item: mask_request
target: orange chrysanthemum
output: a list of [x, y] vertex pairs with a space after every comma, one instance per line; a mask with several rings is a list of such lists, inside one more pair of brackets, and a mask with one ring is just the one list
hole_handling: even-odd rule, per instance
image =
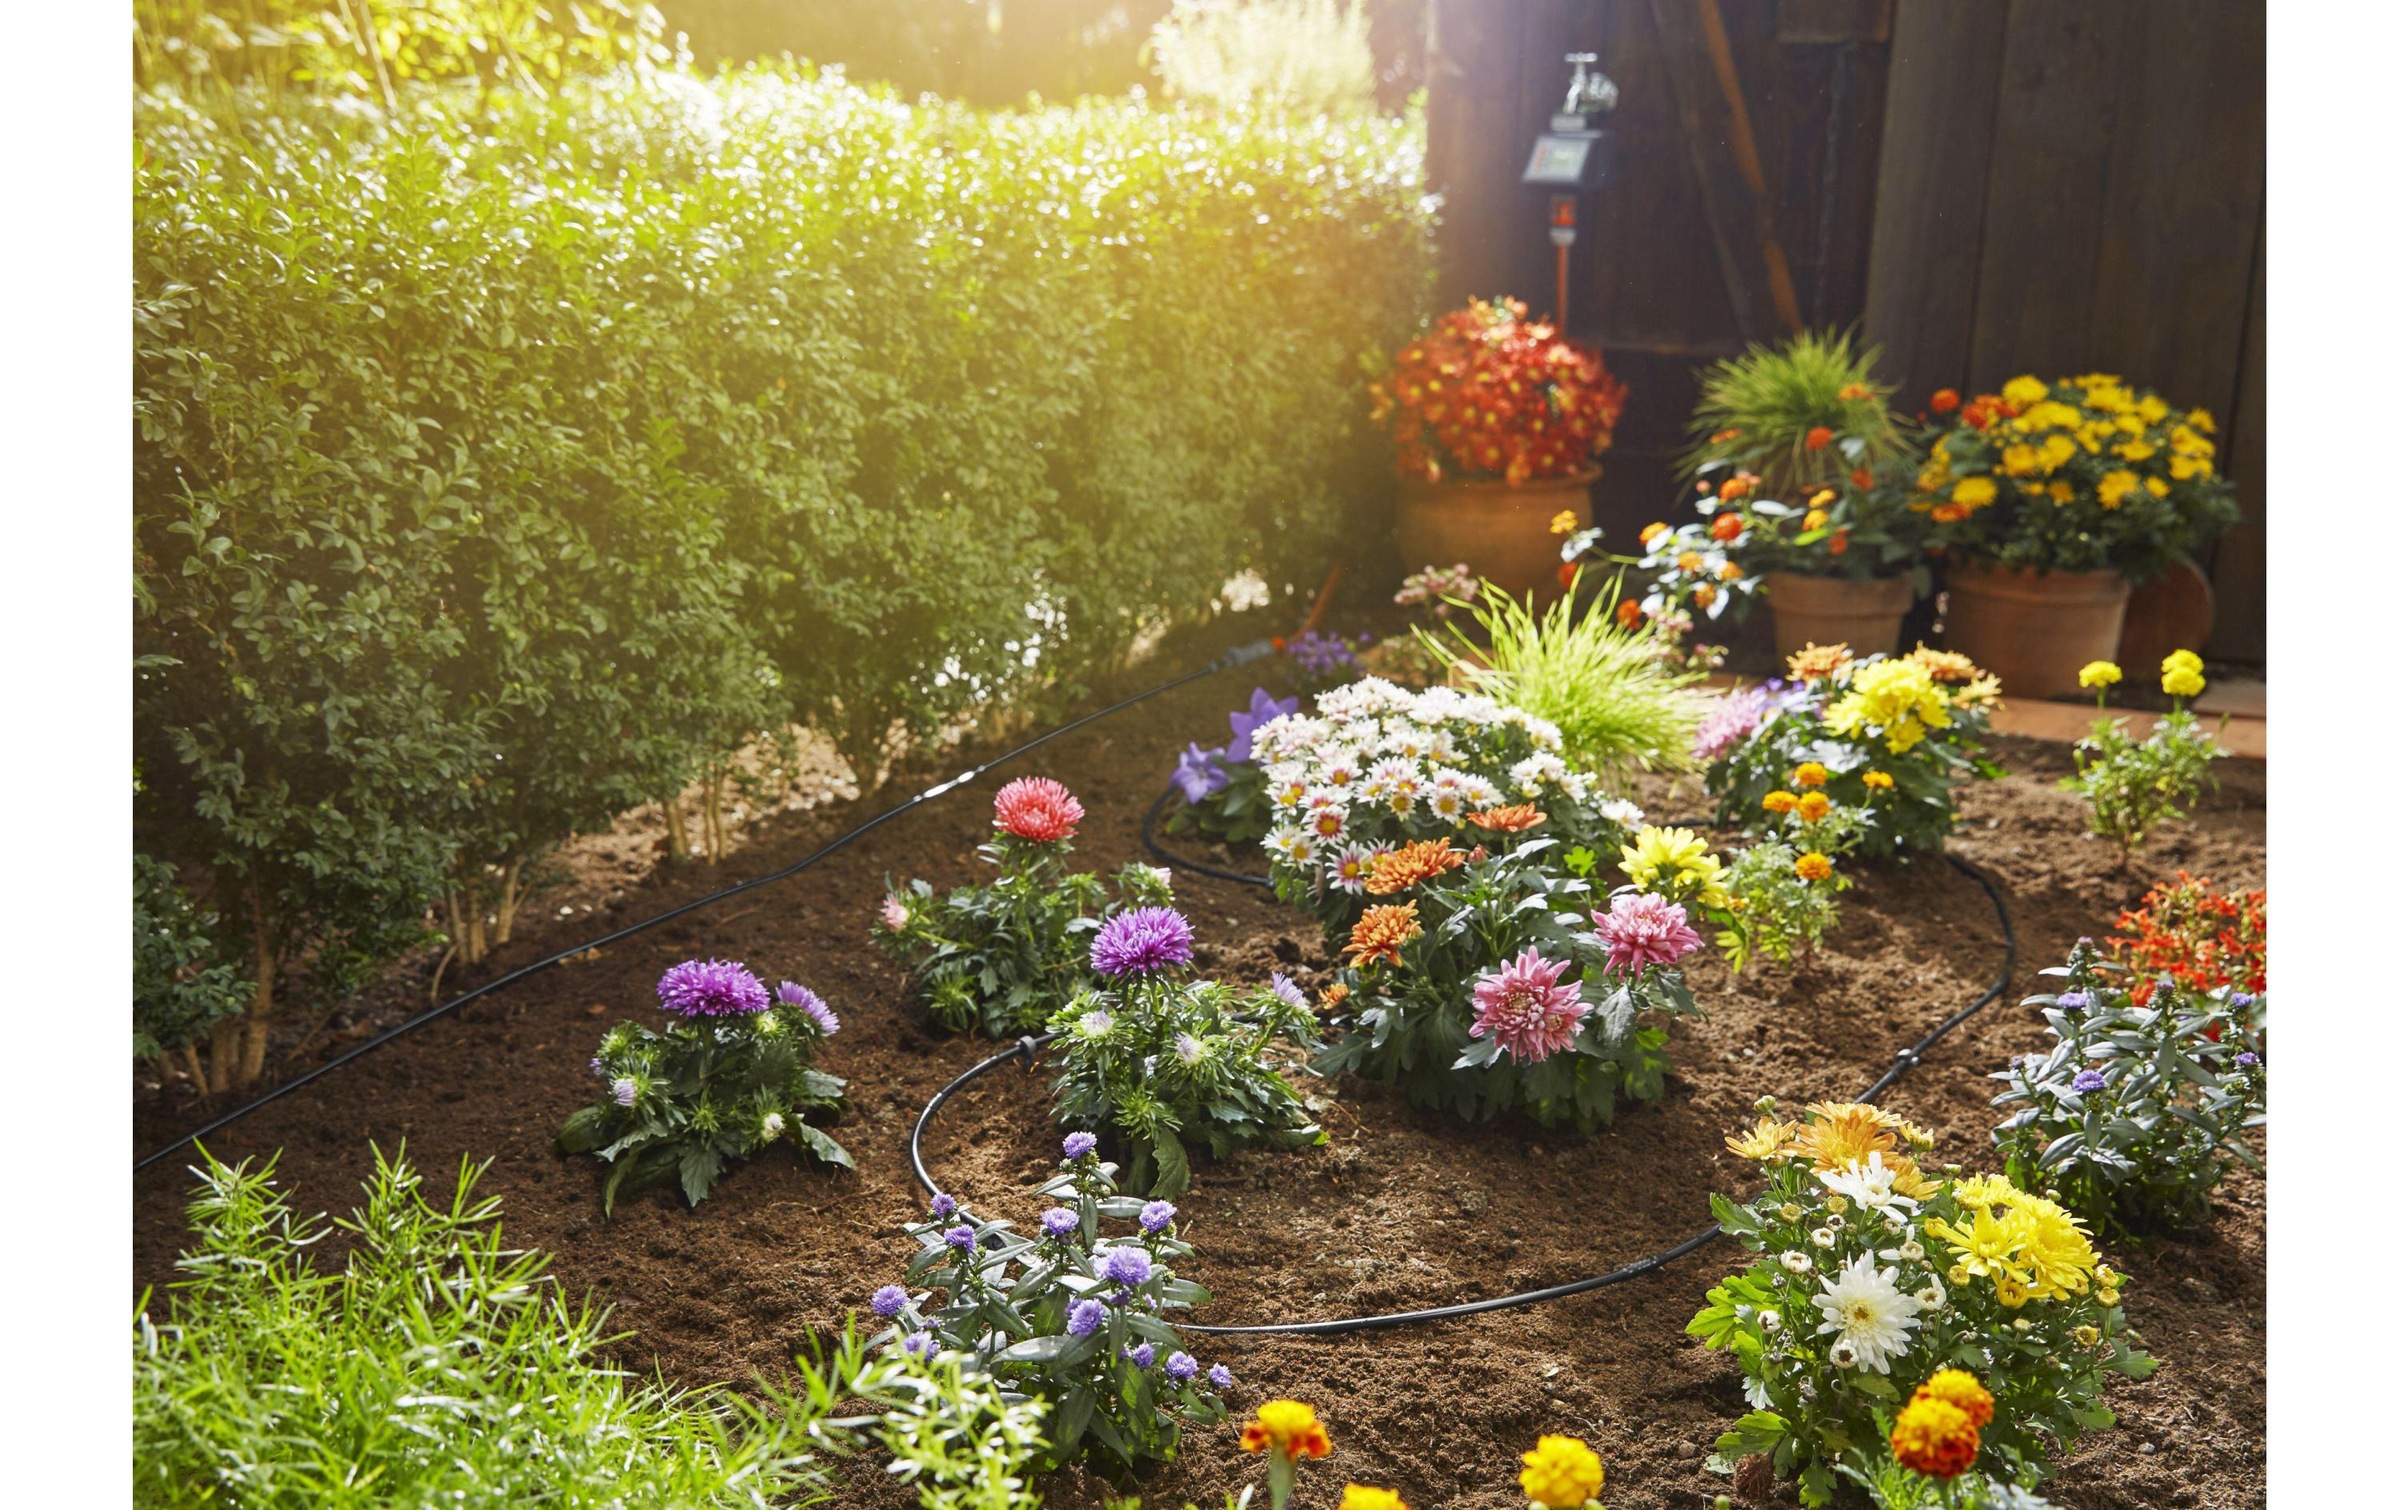
[[1546, 814], [1528, 802], [1502, 806], [1470, 815], [1470, 821], [1488, 831], [1515, 833], [1525, 831], [1546, 821]]
[[1938, 682], [1957, 684], [1970, 683], [1984, 673], [1968, 656], [1951, 651], [1933, 649], [1921, 644], [1904, 659], [1922, 667]]
[[1350, 993], [1348, 984], [1337, 981], [1320, 993], [1319, 1003], [1328, 1009], [1337, 1008], [1346, 1001]]
[[1632, 599], [1624, 599], [1619, 602], [1614, 612], [1615, 620], [1621, 628], [1630, 630], [1636, 628], [1643, 622], [1645, 615], [1641, 603]]
[[1362, 967], [1378, 959], [1398, 964], [1401, 947], [1422, 934], [1415, 901], [1404, 904], [1369, 907], [1352, 928], [1346, 949], [1356, 966]]
[[1394, 894], [1468, 863], [1467, 855], [1453, 849], [1446, 837], [1441, 839], [1413, 841], [1379, 855], [1375, 860], [1363, 884], [1367, 893], [1380, 896]]
[[1330, 1441], [1311, 1406], [1293, 1400], [1270, 1400], [1259, 1406], [1255, 1417], [1243, 1426], [1239, 1443], [1245, 1452], [1275, 1451], [1290, 1462], [1302, 1457], [1323, 1458], [1330, 1453]]
[[1980, 1449], [1979, 1430], [1965, 1412], [1948, 1401], [1920, 1394], [1898, 1413], [1890, 1439], [1895, 1458], [1904, 1466], [1931, 1477], [1951, 1480], [1971, 1468]]
[[1787, 668], [1793, 680], [1806, 682], [1834, 677], [1853, 661], [1853, 653], [1846, 643], [1822, 645], [1811, 642], [1787, 658]]

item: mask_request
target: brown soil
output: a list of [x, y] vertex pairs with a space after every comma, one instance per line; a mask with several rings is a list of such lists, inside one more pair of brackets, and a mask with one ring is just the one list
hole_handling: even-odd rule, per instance
[[[560, 1280], [613, 1304], [628, 1361], [691, 1385], [775, 1372], [906, 1262], [900, 1225], [922, 1211], [905, 1156], [908, 1127], [931, 1092], [995, 1046], [927, 1031], [897, 970], [867, 945], [867, 920], [889, 877], [968, 880], [988, 820], [989, 777], [797, 877], [523, 983], [239, 1123], [213, 1143], [220, 1158], [281, 1152], [280, 1175], [308, 1206], [346, 1210], [378, 1140], [435, 1171], [485, 1157], [514, 1242], [550, 1250]], [[1469, 1127], [1357, 1082], [1327, 1087], [1328, 1147], [1203, 1165], [1183, 1210], [1213, 1302], [1192, 1320], [1229, 1323], [1335, 1316], [1450, 1303], [1583, 1277], [1665, 1247], [1708, 1224], [1706, 1195], [1743, 1177], [1719, 1138], [1760, 1096], [1848, 1098], [1998, 972], [2003, 946], [1990, 906], [1973, 882], [1944, 865], [1921, 863], [1861, 874], [1831, 948], [1805, 967], [1695, 972], [1706, 1018], [1676, 1026], [1668, 1094], [1588, 1142], [1512, 1122]], [[1682, 1334], [1704, 1291], [1742, 1256], [1719, 1243], [1654, 1274], [1586, 1296], [1454, 1322], [1335, 1338], [1203, 1339], [1193, 1351], [1234, 1368], [1236, 1410], [1275, 1394], [1313, 1401], [1330, 1427], [1336, 1455], [1306, 1474], [1298, 1505], [1332, 1506], [1345, 1479], [1392, 1486], [1419, 1508], [1516, 1510], [1515, 1456], [1545, 1430], [1583, 1434], [1607, 1459], [1611, 1510], [1701, 1506], [1729, 1487], [1699, 1460], [1742, 1409], [1735, 1369]], [[584, 1062], [608, 1022], [644, 1011], [663, 967], [703, 951], [811, 983], [844, 1017], [821, 1065], [850, 1079], [852, 1102], [836, 1131], [860, 1165], [850, 1174], [777, 1156], [734, 1170], [696, 1211], [662, 1192], [600, 1218], [597, 1164], [554, 1154], [551, 1133], [592, 1091]], [[2080, 934], [2099, 934], [2149, 880], [2185, 867], [2225, 884], [2264, 884], [2264, 765], [2225, 761], [2222, 790], [2191, 823], [2170, 826], [2126, 873], [2080, 830], [2080, 804], [2054, 787], [2064, 748], [2001, 740], [1994, 752], [2015, 774], [1970, 790], [1956, 853], [1988, 869], [2006, 891], [2023, 952], [2014, 988], [1888, 1093], [1885, 1102], [1939, 1133], [1943, 1155], [1972, 1163], [1988, 1150], [1990, 1070], [2043, 1041], [2037, 1014], [2014, 1003]], [[2230, 1179], [2205, 1232], [2110, 1256], [2133, 1276], [2126, 1311], [2164, 1367], [2149, 1380], [2111, 1388], [2121, 1427], [2089, 1437], [2050, 1492], [2077, 1510], [2264, 1505], [2264, 1180]], [[1251, 684], [1238, 673], [1207, 680], [1055, 743], [1022, 768], [1063, 778], [1088, 805], [1080, 859], [1104, 869], [1140, 855], [1139, 820], [1184, 740], [1211, 738]], [[943, 1184], [988, 1209], [1024, 1215], [1023, 1191], [1056, 1157], [1042, 1078], [1010, 1067], [951, 1103], [927, 1148]], [[1280, 968], [1309, 983], [1327, 963], [1312, 923], [1259, 891], [1187, 874], [1177, 881], [1209, 971], [1245, 983]], [[609, 926], [794, 859], [858, 816], [848, 805], [776, 818], [735, 862], [660, 874], [600, 910]], [[1199, 1432], [1143, 1492], [1149, 1505], [1212, 1504], [1256, 1473], [1227, 1430]], [[173, 1160], [136, 1180], [136, 1282], [168, 1279], [190, 1178]], [[471, 979], [599, 931], [601, 916], [558, 919], [554, 907]], [[153, 1147], [198, 1119], [191, 1104], [154, 1099], [136, 1110], [136, 1146]], [[1107, 1488], [1070, 1472], [1045, 1485], [1054, 1506], [1097, 1506]], [[1699, 811], [1690, 782], [1641, 793], [1654, 816]], [[869, 1469], [842, 1502], [907, 1504]], [[894, 792], [947, 771], [903, 771]]]

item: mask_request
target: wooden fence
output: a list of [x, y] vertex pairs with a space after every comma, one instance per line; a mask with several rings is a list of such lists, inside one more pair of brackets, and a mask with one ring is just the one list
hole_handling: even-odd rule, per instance
[[1433, 0], [1428, 56], [1430, 174], [1446, 197], [1445, 296], [1511, 291], [1546, 309], [1553, 301], [1539, 196], [1516, 185], [1528, 146], [1565, 90], [1564, 52], [1592, 50], [1622, 87], [1620, 171], [1591, 208], [1570, 274], [1572, 331], [1597, 342], [1635, 391], [1597, 499], [1602, 523], [1627, 532], [1661, 512], [1701, 364], [1803, 326], [1859, 326], [1912, 407], [1936, 387], [1992, 387], [2018, 372], [2110, 371], [2217, 414], [2246, 515], [2204, 561], [2218, 593], [2213, 655], [2264, 660], [2264, 3], [2255, 0]]

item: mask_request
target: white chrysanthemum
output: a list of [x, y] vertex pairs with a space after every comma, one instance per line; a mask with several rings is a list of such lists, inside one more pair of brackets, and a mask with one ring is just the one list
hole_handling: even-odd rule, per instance
[[1597, 810], [1603, 819], [1629, 829], [1638, 829], [1645, 824], [1645, 814], [1642, 808], [1630, 800], [1619, 798], [1603, 802]]
[[1389, 724], [1377, 747], [1381, 753], [1414, 761], [1426, 758], [1432, 737], [1431, 732], [1413, 721], [1401, 720]]
[[1358, 752], [1346, 746], [1335, 746], [1324, 751], [1317, 769], [1318, 780], [1325, 785], [1341, 789], [1351, 787], [1359, 781], [1363, 772], [1363, 763]]
[[1480, 775], [1468, 774], [1463, 779], [1466, 798], [1473, 810], [1481, 810], [1499, 805], [1504, 801], [1505, 793], [1497, 783]]
[[1366, 777], [1367, 783], [1376, 786], [1386, 795], [1394, 791], [1416, 792], [1422, 784], [1421, 772], [1415, 762], [1400, 758], [1386, 758], [1377, 761], [1370, 767]]
[[1818, 1335], [1832, 1335], [1855, 1350], [1859, 1365], [1883, 1375], [1890, 1372], [1890, 1360], [1906, 1352], [1922, 1306], [1918, 1300], [1897, 1288], [1897, 1269], [1877, 1269], [1872, 1254], [1861, 1254], [1822, 1281], [1819, 1293], [1812, 1301], [1826, 1319], [1818, 1329]]
[[1795, 1249], [1784, 1252], [1780, 1258], [1781, 1265], [1789, 1272], [1796, 1274], [1806, 1273], [1813, 1267], [1812, 1262], [1806, 1254]]
[[1895, 1193], [1894, 1186], [1898, 1171], [1885, 1166], [1880, 1151], [1872, 1151], [1864, 1164], [1852, 1161], [1839, 1171], [1817, 1171], [1817, 1178], [1833, 1193], [1857, 1202], [1864, 1208], [1880, 1211], [1893, 1207], [1912, 1211], [1917, 1204], [1914, 1199]]
[[1567, 773], [1564, 761], [1554, 754], [1543, 753], [1523, 758], [1509, 767], [1509, 776], [1518, 791], [1525, 796], [1539, 795], [1545, 784], [1559, 781]]
[[1343, 849], [1334, 857], [1329, 868], [1328, 879], [1331, 884], [1352, 895], [1360, 893], [1376, 856], [1376, 850], [1367, 846], [1354, 844]]
[[1284, 826], [1270, 831], [1262, 843], [1266, 849], [1293, 865], [1304, 867], [1312, 863], [1316, 853], [1315, 840], [1305, 829], [1293, 826]]
[[1425, 757], [1428, 761], [1440, 763], [1454, 762], [1459, 759], [1460, 744], [1456, 736], [1449, 728], [1436, 728], [1429, 733], [1426, 743]]
[[1468, 806], [1463, 792], [1456, 786], [1437, 786], [1425, 797], [1425, 804], [1430, 812], [1447, 822], [1454, 824], [1464, 821]]
[[1307, 830], [1319, 840], [1330, 842], [1340, 839], [1346, 831], [1347, 813], [1343, 806], [1329, 806], [1310, 808], [1306, 822]]
[[1947, 1305], [1947, 1293], [1939, 1278], [1929, 1275], [1927, 1284], [1914, 1293], [1914, 1297], [1922, 1311], [1930, 1312], [1942, 1310]]

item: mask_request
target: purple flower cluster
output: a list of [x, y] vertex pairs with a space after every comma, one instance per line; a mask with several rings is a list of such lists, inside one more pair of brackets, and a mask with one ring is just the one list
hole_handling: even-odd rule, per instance
[[908, 1298], [906, 1290], [897, 1284], [887, 1284], [875, 1291], [871, 1299], [871, 1307], [878, 1316], [888, 1319], [895, 1317], [905, 1308]]
[[1362, 637], [1355, 647], [1343, 637], [1326, 635], [1312, 628], [1287, 642], [1284, 649], [1305, 677], [1319, 681], [1359, 668], [1361, 663], [1356, 652], [1372, 643], [1371, 637]]
[[1147, 1370], [1153, 1365], [1156, 1356], [1154, 1344], [1143, 1342], [1125, 1351], [1124, 1356], [1134, 1363], [1138, 1370]]
[[2245, 1050], [2237, 1054], [2234, 1061], [2237, 1067], [2246, 1069], [2254, 1067], [2259, 1063], [2258, 1056], [2253, 1052]]
[[1137, 1286], [1147, 1282], [1152, 1276], [1152, 1266], [1148, 1253], [1137, 1247], [1120, 1246], [1107, 1250], [1104, 1255], [1099, 1255], [1099, 1268], [1105, 1278], [1123, 1286]]
[[1075, 1210], [1065, 1207], [1052, 1207], [1041, 1213], [1040, 1224], [1045, 1234], [1051, 1238], [1063, 1240], [1078, 1230], [1080, 1223], [1079, 1215]]
[[1096, 935], [1090, 950], [1092, 969], [1109, 978], [1151, 974], [1188, 963], [1193, 955], [1193, 933], [1187, 920], [1175, 909], [1163, 907], [1139, 907], [1108, 918]]
[[962, 1224], [951, 1228], [942, 1234], [945, 1244], [963, 1253], [972, 1249], [976, 1241], [976, 1235], [971, 1227]]
[[1079, 1159], [1092, 1153], [1097, 1147], [1097, 1136], [1089, 1131], [1076, 1131], [1067, 1135], [1062, 1146], [1066, 1159]]
[[2070, 991], [2058, 995], [2056, 1003], [2060, 1008], [2070, 1010], [2082, 1010], [2088, 1007], [2090, 999], [2088, 994], [2080, 991]]
[[1090, 1335], [1102, 1325], [1106, 1318], [1106, 1307], [1098, 1300], [1086, 1299], [1078, 1302], [1070, 1309], [1066, 1325], [1067, 1332], [1072, 1336], [1081, 1337]]
[[2079, 1093], [2088, 1093], [2104, 1089], [2106, 1085], [2106, 1077], [2101, 1071], [2094, 1069], [2085, 1069], [2076, 1074], [2072, 1082], [2072, 1089]]
[[921, 1360], [929, 1358], [935, 1353], [938, 1345], [934, 1336], [930, 1331], [921, 1331], [912, 1334], [903, 1341], [902, 1347], [909, 1357]]
[[1227, 715], [1232, 737], [1228, 745], [1205, 751], [1192, 742], [1180, 758], [1173, 779], [1189, 802], [1196, 803], [1224, 788], [1230, 779], [1227, 766], [1249, 762], [1252, 756], [1252, 738], [1256, 729], [1268, 721], [1299, 712], [1299, 698], [1277, 700], [1263, 688], [1253, 690], [1248, 708]]
[[1139, 1224], [1146, 1232], [1157, 1233], [1167, 1228], [1177, 1214], [1177, 1208], [1170, 1202], [1163, 1200], [1154, 1200], [1145, 1205], [1139, 1215]]
[[1212, 1384], [1219, 1389], [1229, 1389], [1234, 1381], [1233, 1375], [1228, 1366], [1221, 1363], [1209, 1367], [1208, 1376]]
[[839, 1018], [818, 995], [805, 986], [786, 980], [778, 986], [775, 995], [779, 1002], [796, 1008], [812, 1020], [824, 1035], [831, 1036], [839, 1032], [840, 1026]]
[[1199, 1364], [1188, 1353], [1177, 1351], [1170, 1354], [1166, 1362], [1165, 1370], [1169, 1377], [1179, 1383], [1190, 1382], [1199, 1372]]
[[933, 1198], [930, 1209], [935, 1219], [946, 1219], [955, 1214], [959, 1208], [955, 1198], [946, 1193], [937, 1193]]
[[711, 959], [682, 962], [664, 972], [657, 989], [662, 1010], [684, 1018], [754, 1014], [768, 1009], [771, 1001], [764, 981], [737, 962]]

